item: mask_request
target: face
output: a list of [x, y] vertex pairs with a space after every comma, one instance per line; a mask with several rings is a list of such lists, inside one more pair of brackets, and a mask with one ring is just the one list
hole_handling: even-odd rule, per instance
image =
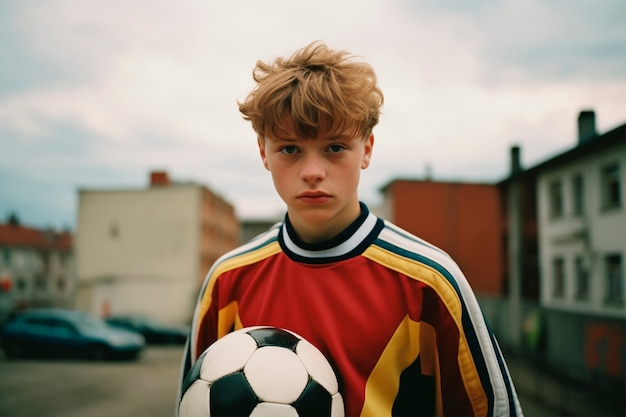
[[366, 138], [354, 135], [354, 129], [350, 126], [343, 129], [329, 129], [315, 138], [305, 139], [298, 137], [292, 124], [288, 118], [278, 133], [259, 139], [259, 148], [264, 167], [270, 171], [276, 190], [287, 206], [289, 218], [300, 238], [307, 242], [317, 242], [333, 237], [344, 229], [358, 217], [360, 210], [357, 190], [361, 171], [369, 166], [374, 139], [373, 134]]

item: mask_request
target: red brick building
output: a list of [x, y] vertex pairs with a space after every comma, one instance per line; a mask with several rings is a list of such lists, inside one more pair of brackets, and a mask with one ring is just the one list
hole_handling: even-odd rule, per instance
[[476, 293], [499, 295], [504, 294], [506, 288], [504, 264], [503, 215], [498, 187], [494, 184], [478, 183], [446, 182], [423, 180], [395, 179], [380, 189], [384, 197], [384, 211], [382, 215], [397, 225], [446, 251], [460, 266]]

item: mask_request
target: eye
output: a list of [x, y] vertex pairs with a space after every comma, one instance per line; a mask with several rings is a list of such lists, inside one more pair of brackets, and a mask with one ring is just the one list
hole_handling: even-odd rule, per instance
[[331, 153], [339, 153], [346, 149], [345, 148], [343, 145], [337, 144], [333, 144], [329, 146], [328, 145], [327, 151]]
[[296, 146], [292, 145], [288, 145], [288, 146], [281, 147], [279, 150], [280, 153], [289, 155], [297, 153], [299, 150]]

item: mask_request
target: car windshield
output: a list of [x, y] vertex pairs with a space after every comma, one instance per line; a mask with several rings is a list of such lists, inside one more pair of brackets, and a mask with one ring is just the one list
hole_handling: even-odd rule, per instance
[[121, 320], [123, 321], [125, 320], [132, 325], [137, 326], [146, 326], [157, 325], [158, 323], [156, 320], [146, 316], [131, 316]]
[[84, 328], [106, 327], [106, 323], [101, 319], [97, 317], [84, 314], [78, 314], [75, 318], [75, 322], [77, 326]]

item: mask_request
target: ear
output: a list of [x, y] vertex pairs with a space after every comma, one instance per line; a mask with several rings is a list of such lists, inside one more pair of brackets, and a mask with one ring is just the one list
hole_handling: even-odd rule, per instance
[[265, 168], [269, 171], [269, 166], [266, 155], [265, 148], [265, 142], [264, 138], [259, 137], [258, 136], [257, 141], [262, 162]]
[[365, 140], [364, 144], [363, 155], [361, 165], [361, 169], [365, 169], [369, 166], [372, 154], [374, 142], [374, 135], [370, 133], [370, 136]]

